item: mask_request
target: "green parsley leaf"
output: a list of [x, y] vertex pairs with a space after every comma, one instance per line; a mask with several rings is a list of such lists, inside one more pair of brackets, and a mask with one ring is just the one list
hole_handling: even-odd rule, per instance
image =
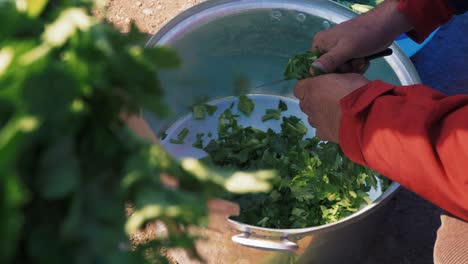
[[177, 137], [180, 140], [184, 140], [188, 134], [189, 133], [189, 129], [185, 128], [181, 131], [180, 131]]
[[310, 68], [314, 73], [314, 76], [316, 76], [320, 75], [325, 74], [325, 73], [326, 72], [321, 69], [313, 65], [311, 65]]
[[[320, 52], [318, 49], [314, 51], [309, 51], [302, 53], [294, 55], [288, 62], [285, 69], [284, 74], [285, 79], [290, 80], [295, 79], [299, 80], [311, 77], [310, 70], [313, 62], [320, 56]], [[320, 73], [317, 70], [314, 74]]]
[[287, 105], [284, 101], [280, 100], [278, 105], [278, 109], [282, 112], [287, 111], [288, 109]]
[[[228, 169], [249, 170], [255, 171], [264, 169], [277, 171], [282, 178], [272, 181], [273, 189], [268, 193], [230, 196], [223, 197], [239, 204], [241, 208], [241, 213], [236, 219], [244, 223], [273, 228], [302, 228], [335, 222], [359, 210], [362, 205], [370, 202], [367, 192], [375, 182], [374, 176], [375, 172], [354, 163], [345, 157], [338, 145], [330, 142], [321, 142], [316, 138], [304, 138], [307, 132], [307, 128], [299, 118], [294, 116], [282, 117], [281, 132], [276, 132], [272, 130], [263, 131], [250, 126], [244, 127], [238, 124], [236, 115], [232, 114], [231, 109], [226, 109], [219, 118], [218, 129], [218, 138], [212, 140], [203, 148], [208, 154], [207, 160], [214, 164]], [[281, 110], [285, 110], [284, 105], [280, 102], [277, 109], [267, 109], [268, 118], [280, 119]]]
[[239, 98], [238, 107], [241, 112], [248, 116], [250, 116], [250, 115], [254, 109], [255, 106], [253, 100], [252, 100], [245, 95], [240, 95]]
[[266, 109], [265, 114], [266, 115], [262, 116], [262, 121], [265, 122], [272, 119], [279, 120], [280, 118], [281, 110], [277, 109]]
[[196, 135], [196, 141], [191, 145], [196, 148], [203, 149], [203, 139], [204, 133], [200, 133]]
[[211, 116], [216, 112], [216, 111], [218, 107], [217, 106], [213, 106], [211, 105], [205, 104], [206, 111], [210, 117]]
[[172, 144], [184, 144], [184, 140], [176, 139], [172, 138], [168, 141]]
[[193, 107], [193, 114], [195, 119], [205, 119], [206, 106], [204, 105], [196, 105], [194, 106]]
[[193, 110], [193, 114], [195, 119], [205, 119], [206, 115], [207, 112], [209, 116], [212, 116], [216, 111], [218, 107], [207, 104], [202, 104], [204, 105], [194, 105], [192, 109]]
[[170, 139], [170, 143], [175, 144], [184, 144], [184, 141], [189, 132], [190, 131], [186, 128], [185, 128], [181, 130], [177, 136], [177, 138], [176, 139], [172, 138]]

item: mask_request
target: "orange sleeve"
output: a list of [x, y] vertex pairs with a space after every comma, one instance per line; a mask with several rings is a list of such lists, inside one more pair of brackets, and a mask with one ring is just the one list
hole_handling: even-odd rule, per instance
[[400, 0], [397, 6], [400, 12], [402, 12], [414, 28], [414, 29], [406, 34], [415, 41], [419, 43], [423, 42], [437, 27], [449, 21], [454, 14], [453, 10], [445, 0]]
[[395, 86], [379, 81], [374, 81], [350, 94], [341, 100], [342, 116], [340, 124], [340, 144], [344, 152], [351, 160], [369, 167], [397, 182], [454, 215], [468, 221], [468, 95], [447, 96], [423, 85]]

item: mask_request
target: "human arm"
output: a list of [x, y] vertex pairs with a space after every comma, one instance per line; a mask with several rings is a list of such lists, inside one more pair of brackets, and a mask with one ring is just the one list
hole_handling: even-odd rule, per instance
[[[463, 8], [466, 12], [467, 5], [465, 0], [404, 0], [400, 0], [396, 7], [400, 13], [404, 15], [412, 26], [412, 30], [406, 33], [410, 37], [416, 42], [421, 43], [439, 26], [448, 22], [455, 12], [459, 14], [463, 12]], [[463, 1], [464, 4], [460, 3]]]
[[[333, 72], [337, 70], [343, 72], [358, 72], [362, 73], [366, 68], [366, 62], [363, 60], [355, 60], [351, 63], [344, 63], [355, 58], [361, 58], [380, 51], [389, 46], [397, 36], [406, 32], [417, 41], [422, 41], [438, 26], [446, 22], [453, 14], [452, 8], [453, 2], [457, 2], [462, 0], [387, 0], [376, 8], [364, 14], [347, 21], [329, 29], [318, 33], [313, 39], [312, 49], [318, 48], [323, 54], [313, 65], [323, 69], [327, 72]], [[462, 12], [463, 8], [466, 10], [466, 0], [463, 4], [459, 4], [458, 13]]]
[[468, 221], [468, 95], [447, 96], [422, 85], [396, 86], [377, 81], [370, 83], [347, 96], [341, 102], [342, 115], [340, 125], [339, 140], [344, 153], [354, 161], [372, 168], [404, 186], [456, 216]]

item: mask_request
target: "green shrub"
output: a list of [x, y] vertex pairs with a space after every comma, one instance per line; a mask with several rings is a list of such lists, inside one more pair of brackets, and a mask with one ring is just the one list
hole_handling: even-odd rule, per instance
[[[152, 144], [135, 136], [121, 119], [122, 114], [137, 115], [142, 107], [161, 117], [168, 116], [169, 109], [162, 100], [164, 93], [156, 75], [159, 69], [175, 67], [180, 63], [175, 53], [166, 47], [143, 48], [145, 37], [132, 26], [130, 32], [124, 35], [107, 23], [91, 15], [94, 1], [78, 0], [50, 1], [46, 0], [0, 1], [0, 117], [0, 263], [143, 263], [147, 261], [162, 263], [168, 261], [160, 254], [162, 248], [182, 247], [196, 255], [190, 235], [178, 231], [190, 225], [206, 225], [206, 201], [218, 193], [226, 192], [225, 181], [232, 175], [228, 172], [220, 173], [203, 168], [208, 175], [200, 174], [200, 163], [191, 172], [175, 161], [157, 144]], [[129, 236], [156, 218], [165, 223], [169, 230], [169, 237], [161, 237], [133, 247], [129, 244]], [[175, 190], [160, 183], [161, 173], [169, 174], [177, 178], [180, 187]], [[132, 204], [134, 212], [129, 218], [125, 214], [126, 203]]]

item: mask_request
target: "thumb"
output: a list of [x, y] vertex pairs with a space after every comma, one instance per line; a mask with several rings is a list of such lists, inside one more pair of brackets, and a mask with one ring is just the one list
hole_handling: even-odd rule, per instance
[[[312, 64], [312, 66], [320, 69], [326, 73], [331, 73], [336, 71], [338, 67], [345, 63], [348, 59], [344, 53], [339, 51], [335, 49], [328, 52], [322, 55], [316, 60]], [[311, 69], [311, 73], [314, 77], [315, 75], [313, 69]]]

